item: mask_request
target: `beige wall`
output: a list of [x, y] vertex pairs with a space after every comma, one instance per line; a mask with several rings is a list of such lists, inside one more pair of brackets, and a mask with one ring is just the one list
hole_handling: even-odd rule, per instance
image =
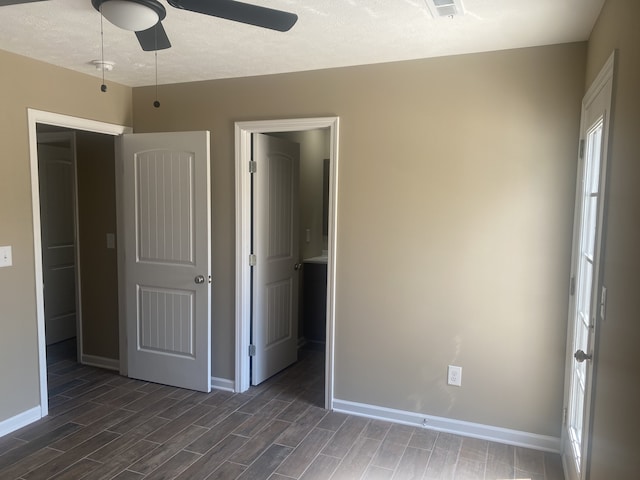
[[605, 321], [600, 325], [600, 335], [596, 358], [596, 376], [592, 438], [591, 480], [637, 478], [640, 470], [640, 452], [638, 401], [640, 397], [640, 360], [638, 356], [638, 346], [640, 338], [640, 304], [639, 287], [640, 257], [638, 250], [640, 243], [640, 135], [640, 3], [635, 0], [607, 0], [590, 38], [588, 48], [586, 86], [590, 85], [612, 51], [618, 49], [618, 60], [614, 85], [614, 102], [610, 148], [604, 255], [604, 283], [608, 289], [608, 301]]
[[0, 379], [2, 386], [0, 405], [0, 422], [39, 404], [38, 356], [36, 322], [33, 238], [28, 135], [27, 130], [27, 107], [42, 110], [127, 125], [131, 124], [131, 89], [111, 84], [107, 95], [99, 91], [100, 80], [1, 51], [0, 52], [0, 128], [3, 151], [1, 160], [3, 171], [0, 177], [0, 245], [11, 245], [13, 249], [13, 267], [0, 268]]
[[[586, 44], [565, 45], [290, 74], [161, 86], [159, 93], [162, 108], [153, 109], [154, 88], [134, 88], [134, 114], [136, 131], [159, 131], [208, 129], [212, 131], [213, 239], [213, 375], [233, 378], [234, 312], [234, 122], [243, 120], [340, 115], [335, 392], [336, 398], [555, 436], [560, 435], [571, 235], [580, 100], [583, 92]], [[446, 364], [463, 366], [463, 387], [445, 386]]]
[[113, 136], [84, 132], [78, 132], [76, 136], [77, 154], [79, 227], [82, 328], [83, 353], [110, 359], [119, 359], [118, 287], [117, 278], [117, 252], [115, 248], [108, 250], [106, 242], [107, 233], [116, 234], [115, 159]]

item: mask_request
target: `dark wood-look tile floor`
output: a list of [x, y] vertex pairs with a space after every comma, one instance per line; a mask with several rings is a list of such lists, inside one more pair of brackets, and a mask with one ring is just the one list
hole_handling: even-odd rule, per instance
[[327, 411], [322, 408], [324, 399], [323, 352], [301, 349], [299, 362], [263, 384], [241, 394], [219, 391], [205, 394], [124, 378], [112, 372], [75, 364], [73, 346], [67, 343], [48, 349], [50, 416], [0, 439], [0, 478], [28, 480], [63, 479], [114, 479], [118, 480], [195, 479], [287, 480], [296, 479], [445, 479], [500, 480], [507, 479], [564, 480], [559, 456], [497, 443]]

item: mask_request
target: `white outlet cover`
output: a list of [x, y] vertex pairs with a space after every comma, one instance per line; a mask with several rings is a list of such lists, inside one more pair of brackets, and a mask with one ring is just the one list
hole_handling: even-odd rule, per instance
[[10, 246], [0, 246], [0, 267], [5, 267], [12, 266], [12, 247]]
[[447, 373], [447, 381], [448, 385], [457, 386], [461, 386], [462, 367], [458, 366], [449, 365]]

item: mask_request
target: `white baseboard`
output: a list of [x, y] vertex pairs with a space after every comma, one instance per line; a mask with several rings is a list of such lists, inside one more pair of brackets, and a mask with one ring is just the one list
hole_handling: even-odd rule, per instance
[[211, 377], [211, 385], [213, 389], [222, 390], [231, 392], [235, 393], [235, 383], [234, 381], [217, 377]]
[[339, 412], [414, 426], [421, 426], [428, 429], [482, 439], [549, 452], [560, 453], [560, 438], [525, 432], [441, 417], [433, 416], [342, 400], [333, 399], [333, 409]]
[[82, 364], [101, 368], [118, 371], [120, 370], [120, 363], [118, 359], [113, 359], [99, 356], [84, 354], [81, 357], [81, 362]]
[[42, 418], [41, 412], [41, 408], [37, 406], [5, 420], [0, 422], [0, 437], [1, 437], [19, 429]]

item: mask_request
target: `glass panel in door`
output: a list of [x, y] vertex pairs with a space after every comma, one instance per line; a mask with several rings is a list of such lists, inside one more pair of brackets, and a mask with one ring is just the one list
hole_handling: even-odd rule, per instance
[[568, 429], [571, 445], [576, 462], [577, 472], [581, 471], [584, 442], [585, 398], [587, 391], [588, 372], [592, 340], [595, 318], [593, 310], [594, 276], [594, 257], [598, 227], [597, 223], [600, 198], [599, 186], [602, 150], [602, 138], [604, 121], [601, 116], [592, 126], [587, 133], [584, 164], [582, 173], [582, 194], [580, 200], [580, 221], [578, 247], [578, 258], [576, 282], [575, 313], [573, 320], [573, 350], [575, 354], [571, 368], [570, 396], [568, 418]]

